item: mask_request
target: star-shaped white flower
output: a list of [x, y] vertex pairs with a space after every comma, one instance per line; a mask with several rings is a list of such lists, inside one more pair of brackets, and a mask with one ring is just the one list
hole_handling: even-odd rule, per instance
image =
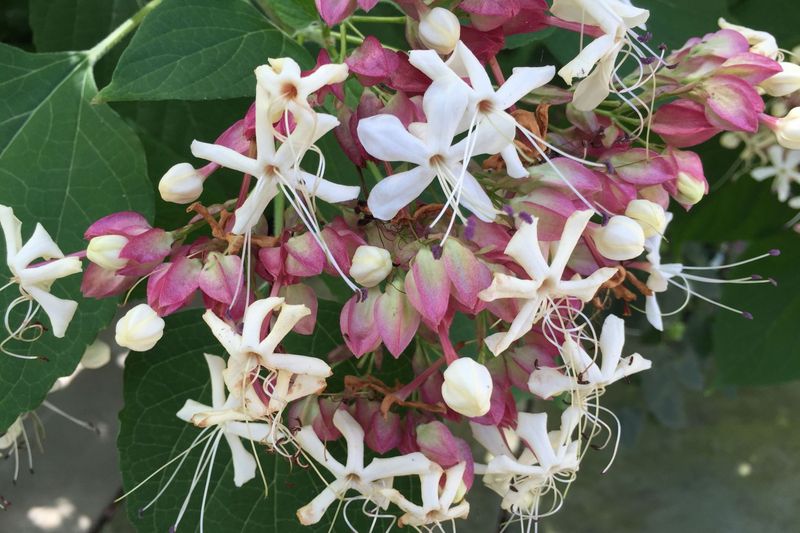
[[313, 430], [313, 426], [305, 426], [295, 436], [295, 442], [305, 453], [331, 473], [335, 479], [330, 483], [310, 502], [297, 511], [298, 518], [303, 525], [316, 525], [333, 502], [344, 498], [349, 490], [353, 490], [382, 509], [386, 509], [390, 500], [381, 490], [391, 488], [394, 477], [426, 474], [435, 469], [436, 465], [419, 452], [388, 458], [375, 458], [365, 467], [364, 462], [364, 430], [346, 410], [340, 409], [334, 413], [333, 424], [342, 433], [347, 445], [347, 454], [345, 465], [335, 459]]
[[776, 144], [771, 146], [767, 150], [767, 154], [770, 160], [770, 165], [756, 168], [751, 171], [752, 177], [759, 182], [773, 177], [772, 190], [776, 192], [779, 201], [786, 202], [791, 197], [791, 189], [793, 184], [800, 184], [800, 151], [796, 150], [788, 150]]
[[[18, 283], [23, 300], [34, 300], [44, 311], [50, 320], [53, 336], [62, 338], [77, 308], [77, 302], [56, 297], [49, 292], [54, 281], [82, 271], [81, 259], [65, 256], [42, 225], [37, 223], [34, 233], [24, 245], [22, 244], [21, 223], [16, 217], [10, 207], [0, 205], [0, 221], [5, 239], [7, 263], [11, 276], [10, 283]], [[44, 259], [42, 263], [31, 265], [34, 260], [39, 258]], [[23, 323], [22, 330], [26, 326], [31, 317], [30, 314]], [[8, 331], [14, 338], [20, 332]]]
[[[553, 66], [537, 67], [515, 67], [511, 76], [496, 91], [484, 67], [473, 53], [463, 42], [459, 41], [452, 56], [445, 62], [434, 50], [414, 50], [409, 53], [409, 62], [435, 81], [441, 79], [451, 79], [465, 87], [469, 98], [466, 112], [458, 128], [459, 132], [475, 127], [488, 129], [489, 133], [482, 136], [493, 140], [494, 145], [486, 148], [486, 153], [500, 153], [506, 163], [508, 174], [515, 178], [527, 177], [528, 173], [521, 162], [514, 143], [517, 125], [516, 121], [506, 110], [535, 89], [547, 83], [553, 78], [555, 71]], [[463, 75], [469, 78], [469, 85], [462, 79]]]
[[468, 97], [463, 84], [445, 79], [434, 82], [425, 93], [423, 100], [423, 110], [427, 119], [425, 124], [412, 124], [409, 132], [396, 116], [385, 114], [380, 114], [361, 120], [358, 126], [358, 136], [365, 150], [376, 159], [390, 162], [397, 161], [409, 162], [417, 166], [408, 170], [391, 175], [381, 180], [371, 191], [368, 202], [372, 214], [382, 220], [389, 220], [422, 193], [434, 179], [438, 180], [447, 198], [447, 204], [456, 211], [461, 204], [483, 221], [493, 221], [497, 213], [490, 199], [475, 178], [465, 168], [469, 161], [464, 161], [465, 155], [487, 154], [494, 142], [484, 134], [468, 141], [475, 144], [472, 151], [467, 150], [466, 140], [452, 144], [466, 108]]
[[538, 219], [534, 218], [531, 224], [523, 223], [509, 242], [504, 253], [513, 258], [532, 279], [521, 279], [502, 273], [495, 273], [491, 286], [478, 295], [484, 302], [516, 297], [524, 302], [519, 313], [512, 322], [508, 331], [491, 335], [484, 340], [494, 355], [502, 353], [514, 342], [530, 331], [534, 324], [550, 313], [554, 301], [566, 298], [575, 298], [585, 303], [592, 299], [601, 285], [616, 273], [617, 269], [605, 267], [599, 269], [583, 280], [577, 275], [568, 281], [562, 279], [565, 268], [592, 214], [591, 210], [575, 211], [567, 220], [559, 242], [555, 246], [555, 251], [549, 264], [540, 247], [537, 229]]
[[[648, 322], [659, 331], [663, 331], [663, 319], [656, 293], [665, 292], [668, 288], [670, 279], [681, 274], [683, 270], [683, 265], [679, 263], [661, 264], [660, 248], [662, 235], [657, 234], [645, 240], [646, 257], [648, 264], [645, 269], [650, 273], [645, 285], [654, 293], [646, 296], [645, 305], [645, 311]], [[667, 224], [672, 220], [672, 213], [666, 213]], [[687, 291], [687, 300], [691, 296]]]
[[250, 452], [246, 450], [240, 439], [245, 439], [260, 443], [267, 443], [272, 433], [272, 426], [269, 424], [257, 422], [241, 409], [241, 400], [233, 394], [226, 396], [223, 375], [226, 365], [225, 360], [217, 356], [205, 354], [205, 358], [209, 368], [211, 383], [212, 402], [211, 406], [189, 399], [177, 413], [177, 417], [200, 428], [214, 427], [223, 434], [230, 448], [233, 460], [234, 474], [234, 484], [239, 487], [256, 476], [256, 461]]
[[624, 321], [614, 315], [609, 315], [604, 321], [598, 345], [602, 356], [602, 362], [599, 366], [579, 343], [570, 337], [566, 339], [561, 352], [567, 371], [566, 373], [552, 367], [542, 367], [534, 370], [529, 379], [528, 385], [531, 392], [543, 398], [550, 398], [564, 392], [572, 392], [579, 396], [578, 402], [573, 401], [573, 405], [584, 407], [583, 402], [586, 398], [599, 396], [608, 385], [633, 374], [651, 368], [652, 363], [637, 353], [622, 358], [622, 353], [625, 337]]
[[[395, 489], [385, 489], [381, 492], [404, 512], [399, 521], [400, 527], [408, 525], [414, 528], [436, 525], [459, 518], [466, 518], [470, 509], [469, 503], [462, 499], [457, 503], [463, 484], [463, 477], [466, 470], [466, 462], [461, 462], [448, 469], [443, 469], [434, 463], [431, 471], [420, 475], [422, 503], [419, 505], [412, 502]], [[441, 483], [443, 476], [445, 481]]]
[[552, 492], [554, 501], [558, 501], [560, 491], [555, 482], [569, 483], [578, 469], [580, 461], [580, 440], [573, 440], [573, 435], [581, 423], [582, 415], [578, 407], [569, 407], [561, 414], [561, 429], [547, 433], [547, 413], [520, 413], [515, 431], [508, 430], [512, 436], [521, 440], [525, 444], [518, 456], [506, 444], [507, 440], [496, 426], [486, 426], [470, 422], [474, 438], [493, 455], [487, 465], [476, 465], [476, 473], [484, 474], [483, 482], [502, 497], [501, 507], [516, 515], [534, 519], [547, 513], [547, 508], [541, 505], [541, 498]]
[[276, 149], [276, 139], [270, 112], [270, 97], [266, 89], [260, 84], [256, 87], [256, 157], [249, 157], [225, 146], [195, 141], [190, 145], [194, 156], [255, 177], [257, 182], [244, 204], [236, 210], [236, 220], [231, 232], [243, 235], [257, 223], [265, 208], [281, 188], [293, 205], [297, 202], [304, 202], [303, 206], [297, 206], [298, 213], [311, 230], [314, 225], [310, 219], [314, 213], [304, 213], [302, 209], [311, 209], [306, 205], [313, 196], [332, 203], [356, 199], [360, 187], [339, 185], [304, 171], [298, 167], [305, 153], [323, 136], [339, 124], [338, 120], [331, 115], [314, 113], [311, 109], [300, 108], [293, 116], [297, 126]]
[[[202, 316], [213, 333], [230, 355], [223, 377], [229, 390], [244, 403], [244, 410], [254, 416], [262, 417], [280, 413], [290, 401], [321, 392], [326, 387], [326, 380], [333, 372], [325, 361], [311, 356], [276, 353], [276, 349], [283, 339], [301, 319], [311, 313], [305, 305], [286, 305], [283, 298], [271, 297], [254, 302], [246, 309], [241, 334], [209, 310]], [[256, 395], [253, 384], [261, 366], [269, 373], [264, 379], [264, 392], [269, 399], [267, 405]], [[266, 318], [279, 309], [281, 308], [267, 336], [261, 340], [261, 330]]]

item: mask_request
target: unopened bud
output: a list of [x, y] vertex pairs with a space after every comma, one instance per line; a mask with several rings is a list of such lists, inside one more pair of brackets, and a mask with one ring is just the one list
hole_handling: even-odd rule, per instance
[[775, 133], [778, 143], [784, 147], [793, 150], [800, 150], [800, 107], [795, 107], [784, 117], [777, 120], [773, 129]]
[[694, 205], [700, 202], [706, 192], [705, 184], [685, 172], [679, 172], [677, 176], [677, 190], [676, 199], [679, 203], [687, 205]]
[[158, 186], [161, 197], [164, 201], [180, 204], [186, 204], [194, 202], [199, 198], [203, 191], [204, 178], [193, 166], [188, 163], [179, 163], [170, 168], [161, 179]]
[[115, 340], [120, 346], [139, 352], [147, 351], [153, 348], [163, 335], [165, 322], [151, 307], [143, 303], [132, 308], [117, 322]]
[[450, 54], [454, 49], [460, 38], [460, 25], [457, 17], [450, 11], [444, 8], [436, 7], [422, 15], [419, 26], [419, 37], [423, 44], [429, 48], [443, 55]]
[[467, 417], [477, 417], [485, 415], [490, 410], [493, 385], [491, 375], [486, 367], [472, 359], [463, 356], [450, 364], [443, 374], [444, 378], [441, 391], [445, 403], [453, 410]]
[[768, 94], [772, 96], [779, 97], [786, 96], [796, 91], [800, 90], [800, 65], [788, 62], [781, 62], [782, 71], [761, 82], [760, 87]]
[[95, 237], [90, 240], [86, 253], [87, 258], [92, 262], [105, 269], [114, 271], [124, 267], [127, 263], [126, 259], [120, 258], [119, 254], [128, 242], [128, 240], [125, 236], [112, 234]]
[[390, 253], [386, 250], [378, 247], [366, 245], [363, 245], [358, 247], [352, 259], [352, 263], [349, 272], [350, 276], [358, 283], [366, 287], [373, 287], [377, 285], [387, 277], [392, 268], [392, 262]]
[[724, 132], [720, 137], [720, 143], [722, 147], [731, 150], [738, 148], [741, 143], [741, 140], [736, 133], [730, 132]]
[[768, 57], [774, 59], [779, 55], [779, 49], [775, 37], [767, 32], [755, 30], [747, 27], [729, 23], [723, 18], [719, 18], [718, 23], [720, 28], [736, 31], [746, 38], [751, 47], [750, 52]]
[[610, 218], [607, 224], [597, 229], [594, 233], [594, 242], [600, 254], [608, 259], [620, 261], [632, 259], [640, 255], [644, 250], [645, 235], [641, 225], [627, 216], [618, 215]]
[[645, 199], [637, 199], [629, 202], [624, 215], [638, 222], [644, 232], [645, 238], [663, 234], [667, 224], [665, 211], [660, 205]]
[[110, 361], [111, 355], [111, 350], [109, 344], [100, 339], [96, 339], [93, 343], [86, 348], [80, 362], [82, 366], [88, 369], [96, 369], [102, 367]]

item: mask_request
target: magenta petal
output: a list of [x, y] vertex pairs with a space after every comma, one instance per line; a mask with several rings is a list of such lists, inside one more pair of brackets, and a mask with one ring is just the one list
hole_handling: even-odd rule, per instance
[[174, 239], [171, 233], [169, 233], [159, 228], [153, 228], [133, 237], [129, 238], [128, 242], [122, 249], [119, 254], [120, 258], [126, 259], [143, 264], [159, 262], [169, 255]]
[[320, 439], [324, 441], [334, 440], [339, 438], [342, 435], [333, 423], [333, 416], [341, 404], [341, 400], [337, 400], [327, 397], [320, 397], [318, 401], [318, 410], [319, 416], [314, 417], [312, 424], [315, 432]]
[[94, 237], [105, 235], [116, 234], [128, 236], [135, 235], [152, 228], [144, 216], [135, 212], [127, 211], [110, 214], [96, 221], [88, 227], [84, 234], [84, 238], [88, 240]]
[[190, 259], [185, 256], [180, 256], [172, 263], [166, 263], [156, 268], [148, 279], [147, 292], [148, 304], [162, 316], [168, 315], [188, 304], [194, 293], [199, 286], [199, 275], [203, 266], [199, 259]]
[[733, 57], [725, 61], [716, 71], [716, 75], [730, 75], [744, 80], [751, 85], [756, 85], [782, 71], [782, 67], [778, 62], [763, 55], [747, 52]]
[[233, 302], [238, 293], [244, 293], [244, 279], [241, 260], [239, 256], [226, 255], [216, 252], [212, 252], [208, 256], [198, 277], [198, 286], [204, 294], [219, 302], [229, 305]]
[[474, 308], [478, 302], [478, 293], [487, 288], [492, 283], [492, 275], [488, 267], [476, 258], [472, 252], [453, 237], [446, 241], [442, 257], [448, 277], [452, 285], [455, 299], [468, 308]]
[[309, 232], [290, 238], [286, 244], [287, 257], [286, 260], [286, 272], [291, 275], [301, 277], [309, 277], [321, 274], [325, 266], [326, 260], [325, 254], [321, 247], [319, 246], [311, 233]]
[[505, 40], [502, 28], [498, 27], [490, 31], [481, 31], [472, 27], [462, 26], [461, 31], [461, 39], [464, 43], [475, 55], [481, 62], [485, 63], [498, 54], [505, 44]]
[[356, 74], [360, 82], [365, 86], [375, 85], [387, 81], [399, 67], [399, 57], [391, 51], [383, 47], [378, 39], [373, 36], [368, 36], [364, 41], [345, 61], [352, 73]]
[[261, 248], [258, 253], [258, 258], [260, 266], [266, 271], [265, 279], [272, 281], [278, 280], [283, 276], [285, 268], [286, 253], [283, 245], [270, 248]]
[[444, 261], [435, 259], [429, 248], [423, 248], [416, 255], [414, 263], [405, 280], [405, 287], [407, 296], [411, 303], [430, 325], [437, 326], [446, 315], [450, 293], [450, 285]]
[[287, 304], [298, 305], [305, 305], [312, 313], [304, 317], [294, 326], [293, 331], [303, 335], [309, 335], [313, 334], [317, 320], [318, 302], [316, 295], [312, 288], [302, 283], [286, 286], [282, 292]]
[[377, 299], [375, 306], [375, 323], [385, 346], [395, 358], [399, 357], [414, 338], [420, 323], [420, 315], [402, 292], [395, 287], [392, 282], [386, 285], [386, 292]]
[[704, 105], [687, 100], [679, 100], [660, 107], [656, 112], [653, 119], [652, 130], [663, 138], [667, 143], [676, 147], [687, 147], [702, 143], [719, 133], [720, 129], [712, 125], [706, 117]]
[[520, 0], [463, 0], [458, 7], [471, 15], [470, 18], [473, 26], [478, 30], [483, 32], [492, 30], [504, 24], [518, 14], [521, 8]]
[[329, 27], [338, 24], [353, 13], [356, 8], [356, 0], [315, 0], [316, 7], [322, 18]]
[[379, 454], [383, 454], [397, 447], [400, 443], [402, 436], [402, 428], [401, 419], [397, 413], [389, 412], [384, 416], [380, 409], [380, 403], [362, 398], [357, 401], [355, 417], [365, 430], [365, 442], [369, 448]]
[[345, 303], [340, 314], [340, 326], [346, 345], [355, 356], [359, 357], [378, 348], [381, 342], [380, 333], [375, 325], [374, 306], [376, 301], [380, 294], [378, 290], [374, 289], [369, 291], [366, 300], [360, 301], [361, 294], [356, 294]]
[[702, 87], [706, 95], [704, 95], [706, 117], [711, 124], [721, 129], [730, 131], [757, 132], [759, 123], [759, 115], [764, 109], [764, 102], [752, 86], [745, 81], [734, 76], [716, 76], [702, 83]]
[[358, 7], [367, 12], [369, 11], [376, 6], [379, 0], [357, 0]]
[[638, 186], [659, 184], [673, 179], [676, 174], [674, 165], [671, 159], [653, 152], [649, 152], [642, 148], [637, 148], [614, 154], [609, 159], [616, 175], [625, 182]]
[[414, 122], [425, 122], [425, 118], [424, 113], [420, 104], [414, 100], [410, 99], [404, 92], [398, 91], [387, 103], [381, 113], [394, 115], [402, 122], [405, 127]]
[[434, 421], [418, 426], [416, 440], [421, 452], [429, 459], [435, 462], [444, 468], [448, 468], [460, 462], [458, 447], [456, 443], [456, 438], [447, 426], [441, 422], [437, 421]]
[[84, 271], [81, 286], [81, 291], [84, 297], [98, 299], [120, 294], [126, 291], [136, 282], [137, 278], [133, 276], [125, 276], [119, 275], [114, 271], [105, 269], [93, 263], [89, 262]]
[[408, 94], [417, 95], [424, 93], [431, 84], [431, 80], [423, 73], [410, 64], [408, 57], [404, 52], [398, 51], [395, 54], [398, 59], [397, 69], [391, 74], [391, 78], [387, 83], [391, 88], [402, 91]]

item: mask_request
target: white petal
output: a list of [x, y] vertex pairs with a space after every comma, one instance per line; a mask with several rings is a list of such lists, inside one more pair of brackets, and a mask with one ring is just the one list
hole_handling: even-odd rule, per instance
[[268, 441], [269, 436], [272, 432], [272, 428], [269, 424], [256, 422], [245, 422], [233, 421], [225, 423], [225, 432], [245, 439], [259, 443]]
[[48, 285], [53, 281], [82, 271], [82, 265], [80, 259], [73, 257], [68, 257], [54, 260], [40, 266], [24, 268], [19, 274], [20, 283], [24, 286], [37, 285]]
[[646, 296], [646, 303], [645, 308], [647, 320], [653, 327], [659, 331], [663, 331], [663, 319], [657, 299], [655, 295]]
[[[305, 317], [311, 314], [310, 309], [304, 305], [291, 305], [284, 302], [278, 315], [266, 338], [258, 344], [258, 352], [265, 354], [270, 354], [274, 352], [278, 345], [297, 323]], [[248, 340], [255, 340], [254, 338]]]
[[431, 471], [433, 465], [431, 461], [420, 452], [414, 452], [404, 455], [386, 458], [376, 458], [371, 461], [370, 465], [364, 468], [363, 481], [368, 482], [380, 479], [413, 475], [421, 475]]
[[616, 370], [621, 356], [625, 340], [625, 327], [624, 320], [614, 315], [609, 315], [604, 321], [599, 341], [599, 345], [603, 357], [601, 371], [605, 380], [609, 379]]
[[422, 72], [431, 79], [435, 80], [454, 76], [452, 71], [435, 51], [431, 50], [411, 50], [409, 53], [409, 63]]
[[[462, 184], [462, 191], [460, 200], [460, 204], [464, 206], [478, 218], [485, 222], [491, 222], [495, 220], [498, 212], [494, 207], [491, 200], [475, 178], [468, 171], [463, 173]], [[461, 169], [455, 167], [454, 171], [460, 173]]]
[[348, 481], [343, 479], [338, 479], [327, 486], [310, 502], [297, 510], [297, 517], [301, 524], [306, 525], [312, 525], [318, 523], [331, 505], [341, 497], [341, 493], [346, 490]]
[[499, 299], [514, 298], [531, 299], [536, 297], [542, 280], [530, 280], [522, 279], [503, 273], [495, 273], [491, 285], [479, 293], [479, 298], [484, 301], [490, 302]]
[[264, 354], [261, 359], [262, 363], [269, 368], [286, 371], [294, 374], [315, 376], [323, 378], [328, 377], [332, 374], [332, 370], [326, 362], [315, 357], [291, 354], [277, 353]]
[[11, 264], [13, 258], [18, 252], [22, 245], [21, 234], [21, 221], [15, 216], [12, 208], [4, 205], [0, 205], [0, 224], [3, 230], [6, 247], [7, 263]]
[[310, 95], [326, 85], [330, 85], [343, 82], [348, 77], [348, 66], [345, 64], [328, 64], [320, 66], [313, 72], [302, 78], [301, 83], [301, 90], [302, 96], [306, 98]]
[[382, 161], [406, 161], [422, 165], [428, 165], [428, 149], [422, 141], [407, 131], [400, 120], [395, 115], [379, 114], [359, 121], [357, 129], [359, 139], [367, 153]]
[[234, 483], [236, 487], [240, 487], [245, 483], [255, 477], [256, 471], [256, 462], [253, 456], [245, 448], [237, 436], [226, 433], [225, 437], [231, 451], [234, 471]]
[[506, 170], [509, 176], [513, 178], [518, 179], [529, 177], [530, 174], [523, 164], [514, 144], [508, 144], [500, 153], [506, 165]]
[[277, 194], [277, 188], [274, 180], [270, 177], [266, 176], [258, 179], [255, 187], [250, 193], [245, 201], [235, 212], [235, 223], [231, 230], [232, 233], [241, 235], [246, 233], [256, 225], [270, 202]]
[[42, 308], [49, 318], [53, 335], [58, 338], [64, 337], [66, 330], [74, 315], [78, 305], [75, 301], [63, 299], [57, 297], [37, 287], [33, 286], [31, 287], [26, 287], [27, 292], [31, 295]]
[[347, 461], [346, 468], [348, 472], [360, 472], [363, 470], [364, 448], [364, 432], [362, 428], [354, 418], [345, 409], [337, 409], [333, 416], [333, 424], [343, 435], [347, 444]]
[[489, 336], [484, 340], [487, 346], [494, 355], [498, 355], [507, 349], [514, 342], [529, 332], [532, 328], [539, 310], [540, 301], [537, 299], [527, 301], [520, 310], [519, 314], [513, 320], [508, 331], [504, 333], [496, 333]]
[[516, 67], [512, 70], [512, 74], [498, 90], [496, 94], [497, 101], [503, 110], [507, 109], [513, 105], [536, 88], [540, 87], [551, 81], [555, 74], [555, 69], [552, 65], [542, 67]]
[[353, 200], [357, 198], [360, 191], [360, 187], [337, 184], [304, 171], [297, 172], [303, 179], [306, 187], [310, 195], [317, 197], [328, 203], [338, 203]]
[[752, 170], [751, 173], [752, 178], [758, 181], [762, 181], [768, 178], [775, 176], [777, 173], [777, 168], [773, 167], [760, 167]]
[[563, 274], [565, 268], [581, 236], [593, 213], [592, 210], [575, 211], [566, 221], [560, 240], [557, 246], [555, 254], [550, 265], [549, 273], [549, 277], [554, 280], [560, 280]]
[[420, 166], [413, 169], [388, 176], [380, 181], [371, 191], [368, 200], [368, 206], [373, 216], [381, 220], [390, 220], [396, 215], [398, 211], [412, 202], [423, 192], [435, 177], [434, 173], [425, 166]]
[[469, 424], [473, 435], [476, 441], [492, 454], [496, 456], [503, 455], [510, 455], [511, 453], [499, 429], [495, 426], [486, 425], [470, 422]]
[[176, 414], [177, 417], [186, 422], [191, 423], [193, 418], [196, 414], [212, 410], [211, 407], [191, 399], [187, 399], [181, 409]]
[[577, 56], [558, 71], [559, 76], [563, 78], [568, 85], [571, 85], [574, 77], [583, 78], [587, 76], [595, 65], [616, 46], [613, 35], [603, 35], [593, 41], [581, 50]]
[[335, 459], [318, 437], [311, 426], [305, 426], [300, 431], [295, 434], [295, 440], [300, 447], [318, 463], [324, 465], [335, 477], [340, 478], [344, 477], [345, 473], [345, 467]]
[[598, 366], [582, 347], [571, 338], [568, 337], [562, 347], [562, 356], [564, 360], [571, 368], [574, 374], [581, 377], [581, 381], [587, 381], [593, 385], [602, 381], [602, 374]]
[[256, 176], [260, 175], [260, 169], [257, 161], [239, 153], [234, 150], [224, 146], [194, 140], [191, 145], [191, 150], [193, 155], [198, 158], [207, 160], [218, 164], [224, 167], [244, 173]]
[[547, 415], [544, 413], [519, 413], [516, 432], [527, 444], [534, 452], [540, 465], [546, 469], [550, 468], [557, 460], [550, 442], [547, 429]]
[[246, 309], [243, 321], [242, 344], [250, 350], [256, 349], [261, 344], [261, 332], [264, 321], [267, 315], [284, 303], [284, 299], [279, 297], [270, 297], [255, 301]]
[[588, 277], [583, 279], [578, 276], [571, 280], [559, 281], [555, 288], [551, 292], [552, 296], [572, 297], [577, 298], [584, 302], [588, 302], [595, 296], [601, 285], [607, 281], [618, 272], [616, 268], [604, 267], [594, 272]]
[[538, 237], [538, 219], [534, 218], [531, 224], [524, 223], [519, 227], [514, 235], [509, 242], [505, 250], [505, 254], [513, 258], [526, 272], [532, 279], [537, 280], [540, 284], [547, 276], [549, 271], [549, 267], [540, 249]]
[[472, 87], [480, 97], [494, 95], [494, 90], [490, 79], [484, 67], [468, 47], [460, 40], [456, 46], [457, 61], [460, 61], [468, 76]]
[[255, 129], [257, 152], [258, 157], [263, 161], [271, 160], [275, 154], [275, 142], [272, 123], [270, 119], [271, 113], [269, 108], [270, 104], [266, 89], [259, 84], [256, 87]]
[[215, 408], [220, 408], [224, 405], [226, 400], [225, 395], [225, 388], [222, 374], [226, 367], [225, 359], [208, 353], [204, 354], [209, 370], [212, 393], [212, 406]]
[[636, 353], [624, 358], [621, 363], [614, 376], [614, 381], [615, 381], [639, 372], [650, 369], [652, 367], [652, 363], [650, 360], [643, 358], [640, 354]]
[[423, 101], [423, 108], [427, 121], [427, 142], [429, 153], [444, 155], [448, 153], [459, 125], [465, 112], [468, 101], [468, 96], [463, 84], [454, 80], [440, 79], [432, 83], [424, 94]]
[[241, 351], [241, 337], [234, 331], [232, 327], [214, 314], [210, 309], [203, 314], [202, 318], [210, 328], [212, 333], [218, 340], [230, 355], [235, 355]]
[[574, 379], [554, 368], [546, 367], [542, 367], [531, 374], [528, 381], [528, 387], [530, 392], [542, 398], [547, 399], [573, 389], [577, 385]]
[[610, 92], [610, 88], [611, 80], [615, 66], [617, 55], [621, 49], [622, 44], [620, 41], [616, 47], [605, 56], [597, 65], [594, 71], [587, 77], [579, 83], [575, 90], [572, 103], [579, 111], [590, 111], [594, 109], [607, 98]]
[[42, 225], [37, 223], [34, 233], [22, 247], [18, 251], [12, 262], [12, 267], [18, 271], [20, 271], [29, 265], [34, 259], [39, 258], [47, 259], [64, 257], [62, 252]]

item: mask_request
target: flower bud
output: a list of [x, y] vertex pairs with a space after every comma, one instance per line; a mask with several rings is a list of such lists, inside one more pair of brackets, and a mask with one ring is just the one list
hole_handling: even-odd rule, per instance
[[491, 398], [493, 387], [491, 375], [486, 367], [472, 359], [463, 356], [450, 364], [444, 372], [444, 382], [442, 386], [442, 395], [446, 404], [455, 411], [467, 417], [477, 417], [482, 416], [489, 412], [491, 405]]
[[147, 351], [153, 348], [163, 335], [165, 322], [151, 307], [143, 303], [132, 308], [117, 322], [115, 338], [116, 343], [123, 347], [140, 352]]
[[732, 132], [724, 132], [720, 137], [720, 143], [722, 147], [731, 150], [738, 148], [741, 143], [741, 141], [737, 134]]
[[90, 261], [107, 270], [115, 271], [127, 265], [127, 260], [120, 257], [120, 252], [128, 242], [128, 238], [121, 235], [111, 234], [92, 238], [89, 243], [86, 253], [87, 257]]
[[645, 199], [637, 199], [629, 202], [624, 215], [638, 222], [644, 232], [645, 238], [663, 234], [667, 224], [665, 212], [661, 206], [655, 203]]
[[686, 172], [679, 172], [676, 181], [677, 191], [675, 197], [678, 202], [685, 205], [694, 205], [700, 202], [706, 191], [705, 184], [696, 179]]
[[350, 276], [358, 283], [365, 287], [373, 287], [380, 283], [390, 272], [392, 268], [392, 261], [390, 253], [386, 250], [378, 247], [366, 245], [362, 245], [356, 249], [349, 272]]
[[800, 65], [788, 62], [781, 62], [780, 65], [783, 71], [768, 78], [760, 83], [760, 87], [769, 95], [777, 97], [786, 96], [796, 91], [800, 90]]
[[784, 147], [793, 150], [800, 150], [800, 107], [795, 107], [784, 117], [777, 120], [773, 129], [775, 133], [778, 143]]
[[100, 339], [96, 339], [93, 343], [86, 348], [80, 362], [82, 366], [88, 369], [96, 369], [102, 367], [110, 361], [111, 355], [111, 350], [109, 344]]
[[161, 179], [158, 186], [161, 197], [164, 201], [180, 204], [188, 204], [197, 200], [203, 192], [204, 177], [193, 167], [188, 163], [179, 163], [170, 168]]
[[460, 37], [460, 25], [457, 17], [450, 11], [444, 8], [436, 7], [421, 16], [419, 27], [419, 35], [420, 39], [424, 45], [440, 54], [445, 55], [450, 54], [454, 49]]
[[611, 217], [607, 224], [597, 229], [594, 233], [594, 242], [601, 255], [609, 259], [619, 261], [632, 259], [640, 255], [644, 250], [645, 235], [641, 225], [631, 218], [619, 215]]

